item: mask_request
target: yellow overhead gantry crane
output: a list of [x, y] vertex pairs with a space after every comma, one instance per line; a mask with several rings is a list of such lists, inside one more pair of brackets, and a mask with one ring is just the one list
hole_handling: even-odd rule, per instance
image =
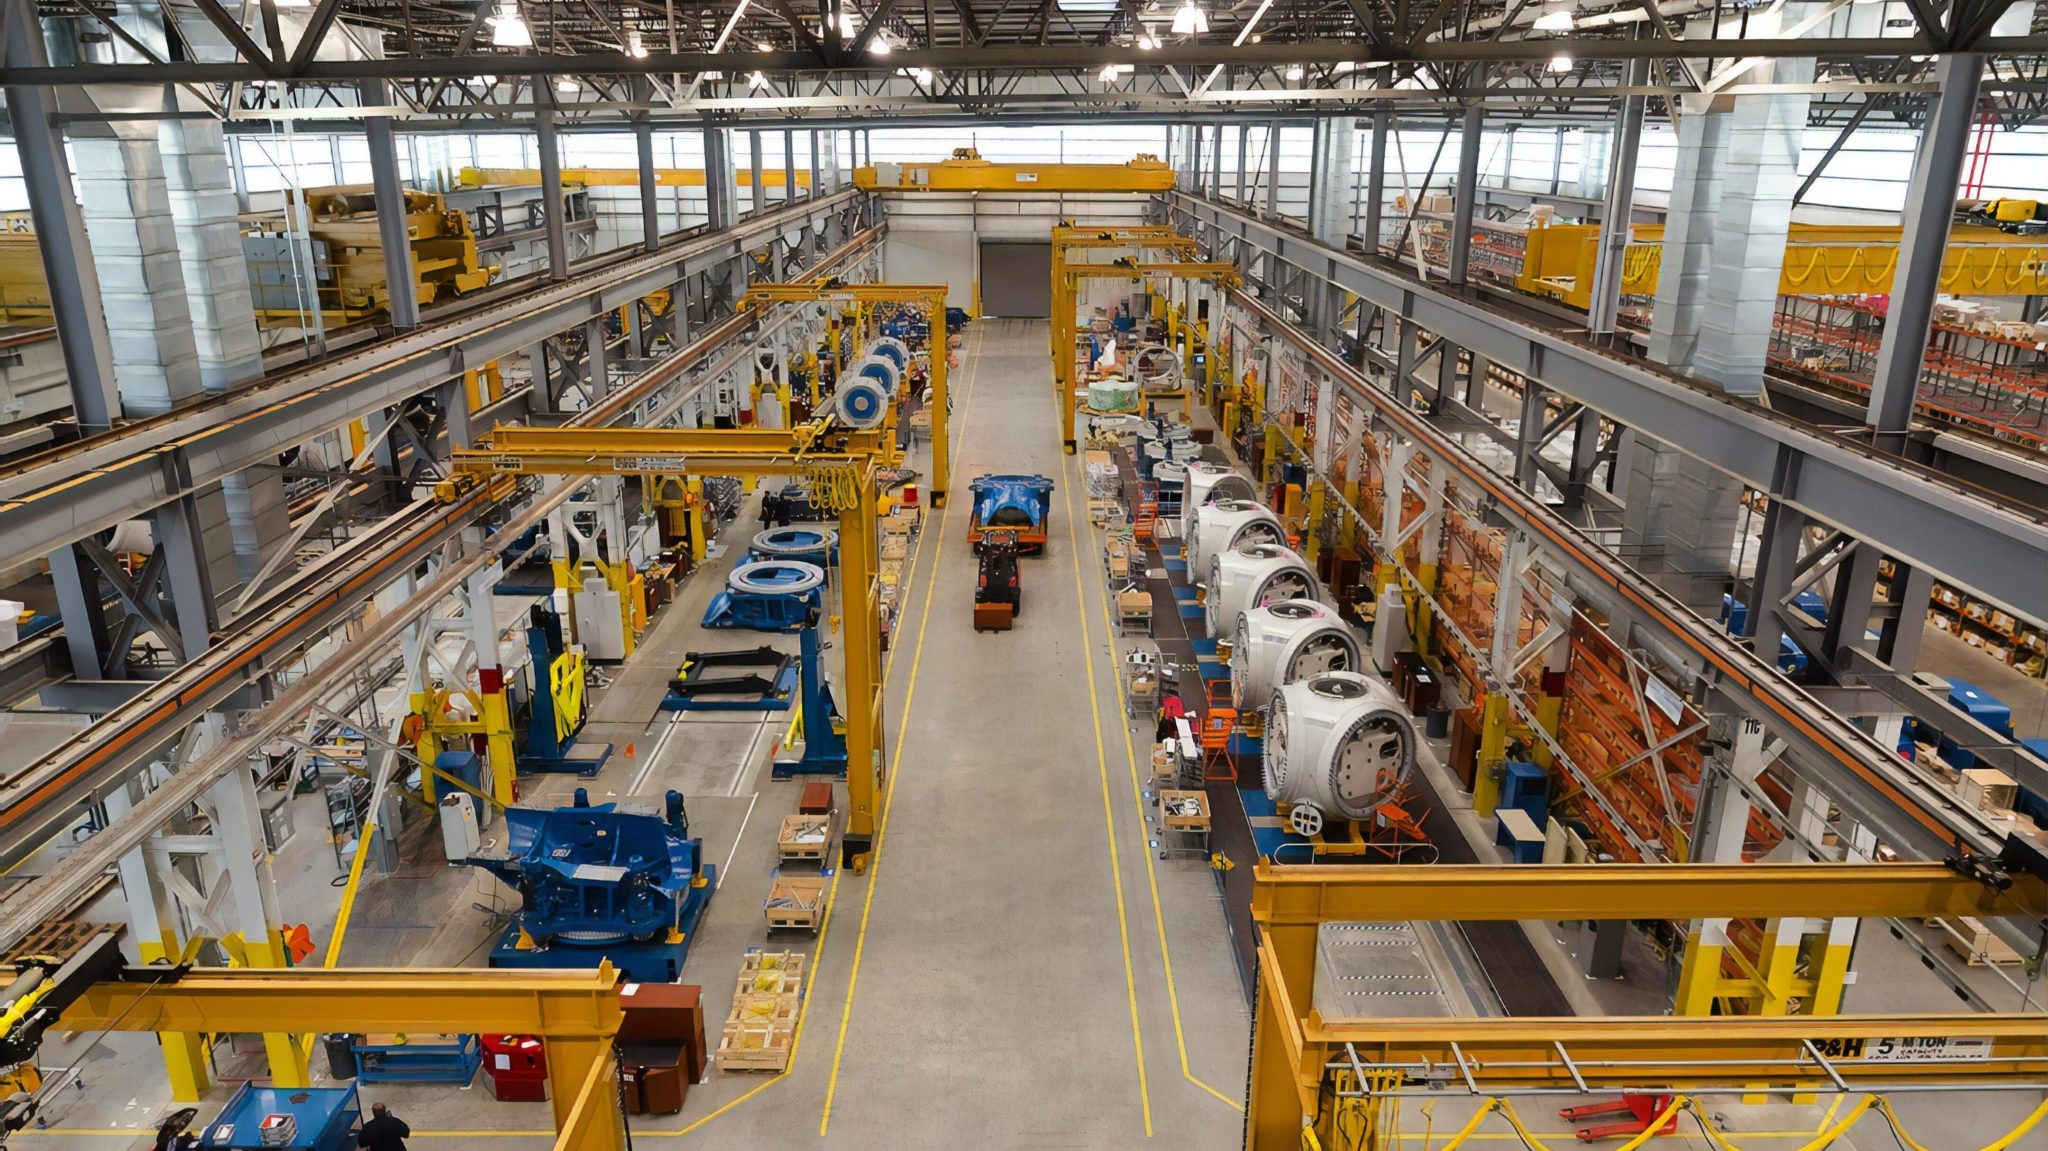
[[882, 767], [882, 690], [877, 585], [877, 467], [886, 450], [882, 431], [852, 431], [815, 420], [790, 429], [540, 428], [501, 426], [493, 429], [480, 450], [453, 450], [450, 468], [459, 473], [569, 475], [714, 475], [799, 477], [809, 481], [812, 501], [838, 514], [841, 583], [844, 599], [843, 649], [846, 669], [849, 819], [842, 840], [843, 862], [859, 873], [865, 868], [877, 824]]
[[1389, 1151], [1376, 1118], [1383, 1103], [1403, 1095], [1461, 1090], [1484, 1104], [1479, 1119], [1513, 1093], [1642, 1090], [1726, 1093], [1886, 1091], [1922, 1085], [2048, 1087], [2048, 1014], [1326, 1020], [1312, 1007], [1319, 924], [1332, 921], [1611, 920], [1737, 917], [2048, 916], [2048, 885], [2029, 873], [1968, 874], [1943, 864], [1896, 864], [1287, 866], [1257, 865], [1253, 901], [1259, 979], [1247, 1124], [1250, 1151], [1299, 1151], [1303, 1148]]
[[929, 495], [933, 507], [944, 507], [950, 480], [950, 449], [948, 423], [950, 400], [948, 391], [946, 310], [947, 286], [862, 283], [850, 283], [835, 277], [823, 277], [811, 282], [759, 284], [752, 286], [743, 298], [742, 307], [760, 308], [779, 303], [838, 302], [855, 304], [865, 316], [876, 304], [903, 304], [924, 308], [930, 333], [926, 347], [932, 393], [931, 422], [932, 472]]
[[[1157, 253], [1174, 259], [1194, 260], [1198, 253], [1197, 241], [1166, 225], [1145, 225], [1110, 227], [1091, 227], [1062, 222], [1053, 228], [1050, 248], [1053, 297], [1057, 306], [1065, 281], [1064, 271], [1069, 267], [1069, 255], [1074, 252], [1134, 250], [1142, 257], [1149, 253]], [[1054, 370], [1056, 387], [1069, 391], [1074, 387], [1072, 346], [1073, 337], [1069, 337], [1067, 354], [1060, 355], [1057, 319], [1054, 325]]]
[[1078, 286], [1085, 279], [1122, 278], [1135, 282], [1153, 278], [1206, 280], [1230, 289], [1242, 281], [1236, 264], [1182, 261], [1153, 263], [1124, 259], [1102, 264], [1066, 264], [1056, 254], [1054, 266], [1054, 288], [1052, 306], [1052, 335], [1055, 384], [1061, 411], [1061, 437], [1066, 454], [1075, 453], [1076, 386], [1072, 364], [1077, 337]]

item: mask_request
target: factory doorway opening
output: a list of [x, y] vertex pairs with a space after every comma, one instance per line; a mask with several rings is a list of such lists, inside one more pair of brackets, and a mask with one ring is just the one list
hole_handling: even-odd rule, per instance
[[982, 314], [988, 318], [1048, 319], [1051, 311], [1051, 244], [1046, 242], [984, 241], [979, 243], [979, 277]]

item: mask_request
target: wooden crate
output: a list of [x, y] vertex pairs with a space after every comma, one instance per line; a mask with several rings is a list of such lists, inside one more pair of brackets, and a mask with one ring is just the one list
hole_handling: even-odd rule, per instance
[[768, 1025], [794, 1028], [801, 1007], [801, 1001], [797, 996], [776, 994], [752, 993], [736, 997], [726, 1022], [750, 1025]]
[[1961, 772], [1956, 787], [1958, 795], [1966, 805], [1980, 811], [1997, 813], [2012, 808], [2017, 788], [2015, 782], [2006, 772], [1991, 768], [1971, 768]]
[[724, 1027], [716, 1057], [720, 1070], [732, 1073], [780, 1073], [787, 1070], [794, 1040], [794, 1029], [767, 1023], [759, 1024], [728, 1022]]
[[60, 964], [68, 960], [94, 938], [102, 934], [119, 935], [123, 929], [121, 925], [72, 920], [51, 920], [33, 929], [8, 952], [6, 962], [17, 963], [33, 959], [51, 961]]
[[828, 882], [824, 876], [778, 876], [772, 880], [771, 891], [763, 907], [768, 929], [793, 929], [817, 932], [822, 924], [827, 903], [826, 893]]
[[806, 955], [800, 952], [751, 950], [744, 956], [736, 990], [737, 996], [758, 993], [801, 995], [806, 977]]
[[2024, 964], [2025, 958], [1994, 934], [1978, 919], [1960, 916], [1944, 930], [1944, 936], [1949, 947], [1971, 966], [2010, 966]]
[[784, 818], [778, 837], [778, 851], [783, 862], [810, 862], [823, 863], [829, 856], [832, 844], [834, 818], [832, 812], [822, 816], [797, 813]]

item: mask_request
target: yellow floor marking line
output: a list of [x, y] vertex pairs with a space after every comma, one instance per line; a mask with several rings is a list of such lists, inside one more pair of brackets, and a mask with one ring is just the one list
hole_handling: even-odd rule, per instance
[[1073, 511], [1072, 480], [1062, 483], [1077, 599], [1077, 614], [1081, 628], [1081, 647], [1089, 695], [1111, 867], [1115, 893], [1139, 1089], [1146, 1137], [1153, 1135], [1148, 1078], [1145, 1065], [1127, 911], [1114, 823], [1113, 807], [1102, 724], [1099, 692], [1095, 672], [1095, 660], [1088, 624], [1087, 596], [1082, 575], [1081, 556]]
[[[1157, 876], [1156, 859], [1144, 834], [1147, 824], [1134, 740], [1128, 722], [1122, 727], [1140, 838], [1146, 849], [1144, 855], [1158, 941], [1182, 1074], [1186, 1080], [1240, 1113], [1244, 1112], [1244, 1105], [1210, 1085], [1192, 1073], [1187, 1047]], [[1100, 591], [1106, 633], [1113, 653], [1119, 651], [1114, 618], [1106, 585]], [[1118, 710], [1129, 716], [1125, 684], [1120, 674], [1112, 675]], [[1084, 469], [1079, 481], [1085, 483]]]
[[[907, 683], [885, 789], [881, 814], [870, 854], [867, 883], [853, 957], [819, 1127], [821, 1138], [828, 1133], [865, 945], [888, 825], [894, 806], [894, 794], [900, 775], [902, 754], [916, 690], [929, 617], [946, 537], [945, 526], [952, 499], [949, 493], [948, 507], [939, 509], [928, 530], [937, 535]], [[980, 339], [977, 333], [968, 365], [959, 415], [949, 417], [950, 431], [963, 432], [979, 368]], [[945, 354], [942, 346], [934, 353]]]

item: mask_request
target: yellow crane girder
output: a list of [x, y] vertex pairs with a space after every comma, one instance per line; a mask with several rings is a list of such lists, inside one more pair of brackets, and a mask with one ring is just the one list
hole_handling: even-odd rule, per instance
[[608, 427], [545, 428], [502, 426], [493, 429], [480, 449], [451, 451], [450, 469], [456, 473], [583, 475], [719, 475], [838, 476], [857, 494], [836, 508], [839, 519], [840, 584], [844, 598], [842, 643], [846, 669], [849, 816], [842, 840], [843, 863], [864, 871], [878, 823], [883, 757], [883, 705], [879, 621], [876, 464], [886, 447], [882, 432], [841, 429], [821, 420], [786, 429], [695, 429]]
[[612, 1047], [622, 1019], [619, 973], [606, 962], [593, 970], [385, 969], [203, 969], [186, 971], [159, 981], [111, 981], [94, 984], [60, 1018], [62, 1028], [81, 1032], [258, 1033], [276, 1029], [281, 1019], [309, 1032], [370, 1032], [534, 1034], [546, 1041], [551, 1103], [560, 1151], [614, 1151], [624, 1146]]
[[973, 191], [1039, 193], [1069, 192], [1154, 193], [1169, 191], [1176, 185], [1173, 169], [1153, 155], [1140, 154], [1125, 164], [1010, 164], [987, 162], [973, 148], [961, 148], [946, 160], [933, 163], [880, 164], [857, 168], [853, 175], [854, 185], [862, 190], [905, 193]]
[[[458, 172], [457, 181], [467, 187], [505, 186], [538, 186], [542, 178], [538, 169], [463, 167]], [[640, 171], [636, 168], [565, 168], [560, 171], [563, 186], [638, 187]], [[655, 174], [656, 187], [704, 187], [707, 180], [704, 169], [656, 168]], [[789, 186], [791, 174], [779, 168], [763, 168], [762, 183], [765, 188], [783, 188]], [[733, 175], [738, 187], [752, 187], [753, 174], [750, 168], [738, 168]], [[805, 190], [811, 186], [808, 171], [793, 172], [795, 186]]]
[[1102, 248], [1130, 247], [1142, 250], [1163, 247], [1191, 253], [1170, 232], [1123, 237], [1120, 229], [1105, 230], [1119, 236], [1119, 240], [1089, 239], [1088, 234], [1106, 231], [1076, 225], [1055, 230], [1068, 233], [1063, 242], [1054, 244], [1052, 255], [1053, 293], [1051, 331], [1054, 382], [1061, 413], [1061, 436], [1066, 454], [1075, 452], [1076, 381], [1072, 370], [1077, 334], [1078, 291], [1081, 281], [1093, 278], [1143, 279], [1157, 277], [1206, 280], [1230, 289], [1241, 282], [1240, 270], [1233, 264], [1214, 262], [1121, 260], [1109, 263], [1071, 263], [1067, 258], [1069, 247]]
[[888, 303], [921, 306], [925, 311], [929, 333], [926, 350], [932, 398], [930, 406], [932, 466], [929, 497], [933, 508], [945, 507], [950, 483], [949, 385], [946, 311], [947, 285], [929, 285], [844, 282], [835, 277], [822, 277], [810, 282], [756, 284], [742, 298], [743, 307], [762, 307], [770, 304], [839, 301], [868, 305]]
[[1935, 864], [1812, 865], [1378, 866], [1291, 866], [1260, 863], [1254, 875], [1253, 906], [1261, 992], [1256, 1006], [1247, 1128], [1252, 1151], [1298, 1151], [1306, 1126], [1330, 1147], [1328, 1093], [1338, 1081], [1375, 1083], [1386, 1094], [1460, 1088], [1475, 1096], [1512, 1092], [1643, 1089], [1746, 1093], [1764, 1086], [1780, 1092], [1879, 1091], [1908, 1085], [2048, 1086], [2048, 1014], [1449, 1019], [1325, 1018], [1312, 1007], [1319, 923], [1352, 920], [1572, 920], [1959, 915], [2041, 917], [2048, 908], [2048, 891], [2036, 877], [2015, 873], [2006, 887]]

